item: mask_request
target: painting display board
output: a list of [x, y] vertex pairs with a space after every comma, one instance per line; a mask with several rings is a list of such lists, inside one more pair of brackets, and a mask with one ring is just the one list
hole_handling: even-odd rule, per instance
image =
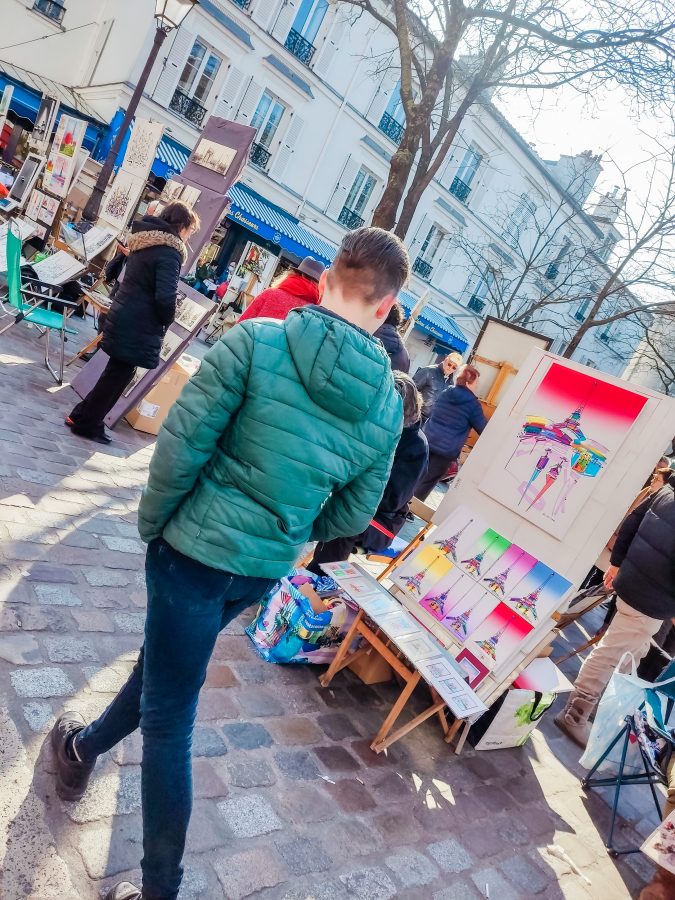
[[127, 145], [122, 163], [105, 197], [99, 216], [100, 220], [121, 231], [125, 228], [134, 211], [143, 192], [164, 128], [163, 124], [137, 118]]
[[43, 189], [56, 197], [63, 198], [67, 196], [78, 162], [78, 152], [82, 144], [86, 129], [86, 122], [69, 115], [62, 114], [59, 120], [42, 181]]
[[[160, 364], [153, 370], [138, 370], [132, 384], [125, 392], [106, 418], [105, 423], [112, 428], [131, 409], [137, 405], [180, 355], [184, 353], [192, 340], [206, 323], [216, 308], [215, 303], [183, 282], [179, 282], [176, 318], [167, 331], [160, 357]], [[108, 361], [108, 356], [100, 349], [89, 362], [78, 372], [71, 385], [80, 397], [85, 397], [98, 379]]]
[[60, 104], [59, 100], [48, 95], [43, 94], [33, 129], [29, 137], [29, 146], [33, 147], [36, 151], [42, 154], [46, 153], [50, 143], [53, 127]]

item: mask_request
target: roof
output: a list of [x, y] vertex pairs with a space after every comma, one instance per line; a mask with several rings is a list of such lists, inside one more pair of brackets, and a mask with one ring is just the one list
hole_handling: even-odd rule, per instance
[[24, 85], [40, 94], [47, 94], [59, 100], [61, 104], [97, 122], [104, 124], [98, 114], [76, 93], [74, 89], [4, 61], [0, 61], [0, 72], [7, 76], [11, 80]]
[[309, 98], [314, 99], [314, 95], [308, 82], [302, 78], [274, 54], [270, 54], [263, 59], [271, 66], [283, 75], [300, 90], [304, 92]]
[[175, 174], [180, 173], [187, 163], [190, 152], [180, 144], [165, 135], [162, 138], [157, 148], [156, 157], [152, 167], [153, 174], [168, 180]]

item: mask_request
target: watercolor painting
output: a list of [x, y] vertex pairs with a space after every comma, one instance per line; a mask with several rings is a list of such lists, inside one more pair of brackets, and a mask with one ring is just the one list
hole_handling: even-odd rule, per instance
[[360, 571], [354, 567], [351, 563], [342, 561], [340, 562], [322, 563], [321, 566], [323, 570], [329, 573], [331, 577], [338, 581], [347, 578], [355, 578], [361, 575]]
[[538, 622], [544, 620], [559, 608], [565, 595], [571, 587], [572, 583], [541, 562], [537, 562], [522, 581], [509, 591], [505, 597], [506, 602], [522, 616], [531, 622]]
[[419, 552], [412, 555], [411, 559], [406, 561], [394, 576], [394, 582], [408, 594], [416, 599], [425, 595], [440, 579], [451, 571], [453, 565], [446, 555], [433, 546], [428, 546]]
[[453, 566], [449, 573], [433, 586], [419, 601], [420, 605], [440, 622], [466, 594], [473, 587], [474, 581], [457, 566]]
[[463, 643], [470, 637], [477, 628], [495, 608], [499, 604], [499, 600], [492, 594], [486, 591], [480, 585], [474, 585], [466, 595], [442, 621], [442, 625], [459, 641]]
[[522, 412], [513, 414], [513, 438], [505, 440], [501, 458], [497, 457], [480, 488], [491, 497], [558, 538], [562, 538], [582, 510], [599, 478], [637, 419], [647, 401], [646, 396], [608, 382], [599, 373], [588, 374], [559, 363], [542, 360], [540, 367], [542, 374], [533, 376], [531, 394], [517, 403]]
[[105, 199], [100, 215], [101, 219], [120, 230], [125, 228], [132, 214], [145, 186], [145, 181], [120, 169]]
[[484, 664], [492, 671], [503, 665], [518, 648], [523, 639], [532, 632], [534, 625], [521, 616], [517, 612], [504, 602], [499, 602], [496, 607], [473, 633], [467, 645]]
[[535, 557], [516, 545], [512, 544], [501, 557], [485, 570], [481, 582], [487, 590], [502, 598], [525, 577], [538, 561]]
[[510, 546], [510, 541], [502, 536], [492, 529], [488, 529], [480, 535], [464, 558], [460, 559], [460, 563], [466, 572], [476, 578], [481, 577], [486, 569], [490, 567], [495, 561], [501, 557]]
[[486, 522], [465, 507], [459, 505], [439, 527], [431, 539], [431, 545], [448, 558], [455, 565], [459, 564], [460, 560], [469, 553], [475, 540], [487, 530], [488, 526]]

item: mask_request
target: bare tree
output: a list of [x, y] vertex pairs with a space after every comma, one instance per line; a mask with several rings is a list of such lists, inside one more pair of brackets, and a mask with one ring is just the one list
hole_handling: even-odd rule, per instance
[[339, 0], [391, 32], [398, 59], [391, 63], [400, 71], [400, 93], [406, 119], [402, 139], [391, 160], [387, 184], [371, 222], [405, 237], [420, 199], [446, 157], [467, 112], [486, 92], [506, 88], [554, 88], [571, 82], [588, 91], [607, 81], [627, 87], [639, 100], [657, 103], [672, 97], [675, 50], [675, 11], [667, 0], [481, 0]]

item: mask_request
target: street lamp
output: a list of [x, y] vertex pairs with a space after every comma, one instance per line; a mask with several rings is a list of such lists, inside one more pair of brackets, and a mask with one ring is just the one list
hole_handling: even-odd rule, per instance
[[150, 74], [163, 42], [170, 31], [180, 26], [192, 8], [197, 4], [199, 0], [155, 0], [155, 10], [156, 30], [152, 47], [130, 100], [123, 120], [104, 162], [91, 195], [83, 212], [83, 218], [86, 222], [94, 223], [98, 216], [103, 197], [124, 139], [131, 125]]

